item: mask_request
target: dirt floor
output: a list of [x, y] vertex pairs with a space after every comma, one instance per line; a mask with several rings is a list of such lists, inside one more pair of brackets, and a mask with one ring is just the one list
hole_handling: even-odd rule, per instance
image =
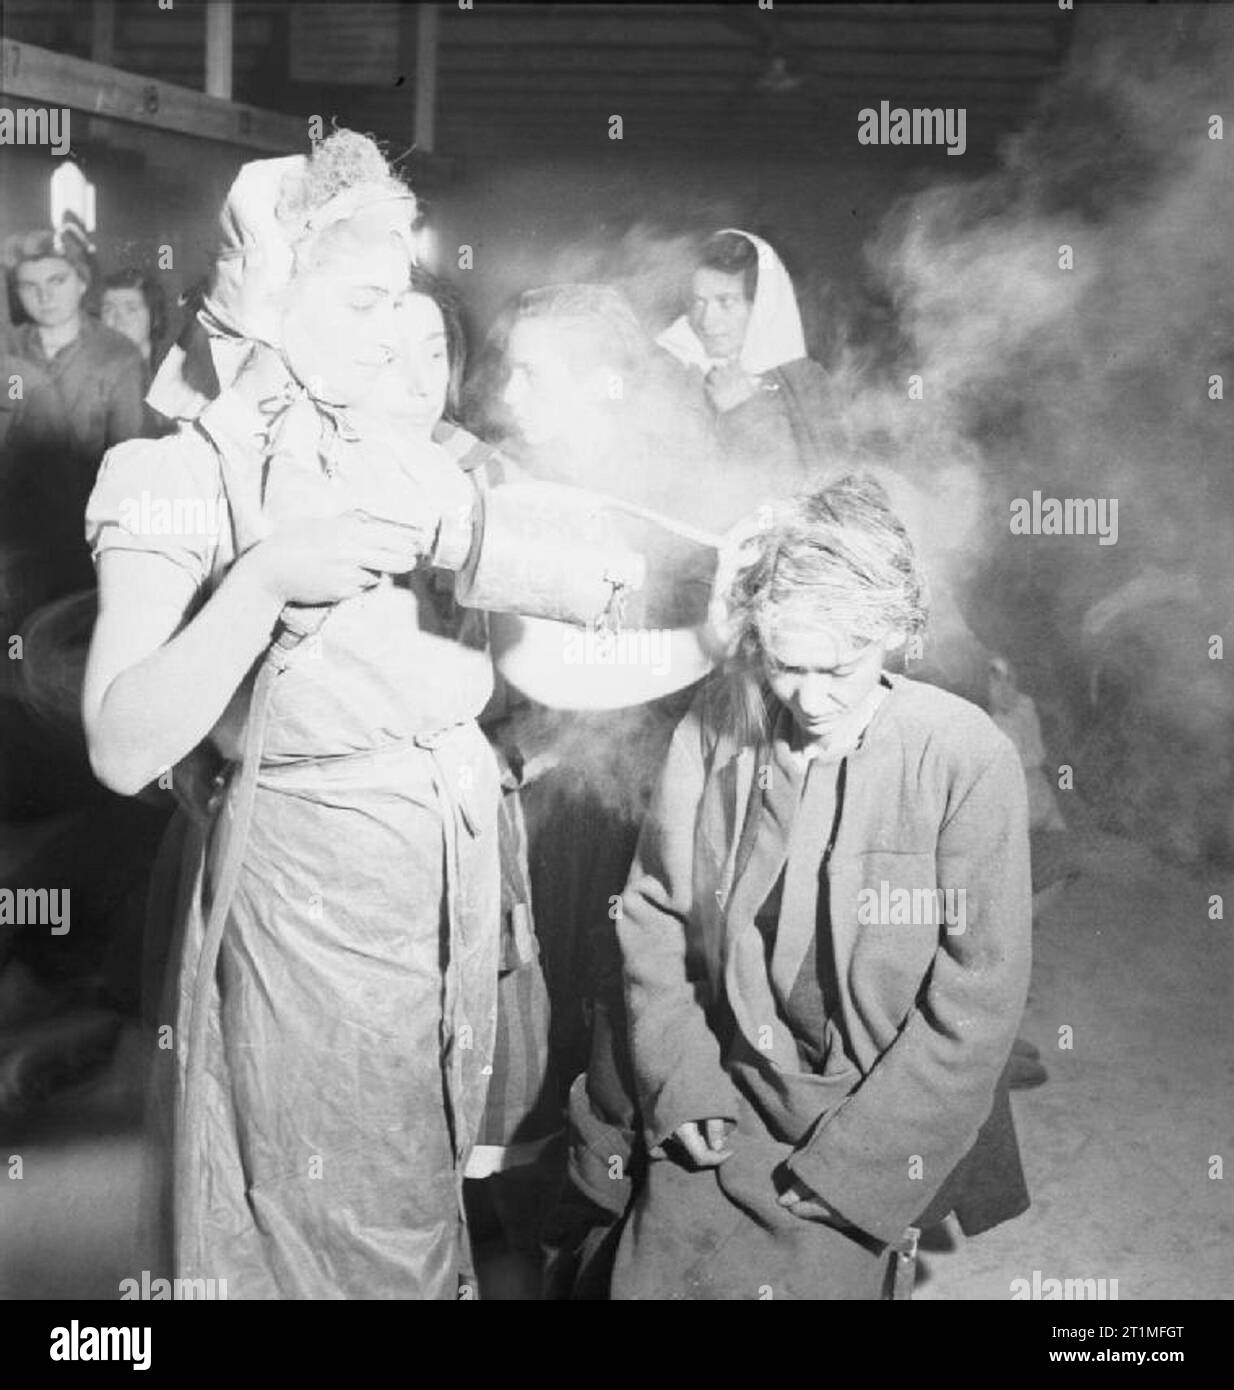
[[[1119, 1298], [1229, 1298], [1234, 1282], [1234, 1049], [1234, 883], [1165, 867], [1134, 845], [1089, 831], [1074, 836], [1081, 874], [1059, 890], [1037, 921], [1034, 981], [1022, 1033], [1039, 1046], [1050, 1081], [1013, 1099], [1033, 1202], [1028, 1214], [971, 1242], [958, 1235], [953, 1252], [924, 1255], [917, 1299], [1009, 1299], [1016, 1279], [1106, 1279], [1107, 1295]], [[88, 1085], [62, 1093], [19, 1127], [9, 1123], [0, 1134], [0, 1165], [21, 1157], [21, 1180], [0, 1173], [0, 1298], [115, 1298], [122, 1278], [139, 1277], [132, 1246], [141, 1177], [141, 1067], [135, 1030], [127, 1032], [107, 1073]], [[1210, 921], [1208, 899], [1224, 893], [1227, 921]], [[1217, 1157], [1228, 1171], [1221, 1180], [1210, 1176]]]
[[[1106, 1296], [1126, 1300], [1149, 1298], [1228, 1299], [1234, 1287], [1234, 938], [1231, 926], [1234, 880], [1216, 881], [1164, 866], [1130, 843], [1090, 832], [1077, 834], [1075, 846], [1082, 871], [1043, 911], [1036, 925], [1033, 983], [1022, 1033], [1037, 1045], [1051, 1076], [1042, 1087], [1013, 1094], [1013, 1107], [1033, 1203], [1026, 1215], [968, 1242], [959, 1234], [954, 1252], [924, 1256], [918, 1299], [1008, 1299], [1015, 1279], [1106, 1279]], [[1209, 920], [1209, 895], [1224, 896], [1226, 921]], [[1214, 1158], [1223, 1159], [1224, 1178], [1210, 1177]]]

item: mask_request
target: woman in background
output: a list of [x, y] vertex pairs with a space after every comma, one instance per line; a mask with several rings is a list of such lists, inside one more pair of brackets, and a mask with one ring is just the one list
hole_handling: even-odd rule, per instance
[[90, 254], [71, 231], [41, 230], [10, 238], [4, 251], [10, 290], [28, 319], [13, 334], [14, 351], [43, 370], [55, 385], [65, 420], [84, 469], [88, 470], [83, 501], [105, 449], [141, 433], [144, 384], [139, 353], [129, 340], [88, 316], [84, 305], [94, 277]]
[[11, 590], [22, 594], [27, 613], [46, 601], [88, 586], [92, 580], [89, 556], [82, 542], [81, 519], [105, 449], [146, 432], [142, 401], [145, 385], [140, 355], [129, 341], [89, 316], [84, 306], [94, 275], [91, 255], [80, 239], [69, 229], [59, 232], [40, 230], [9, 238], [4, 253], [10, 296], [26, 317], [9, 335], [8, 351], [18, 360], [11, 369], [30, 380], [32, 396], [41, 382], [50, 390], [52, 409], [30, 410], [5, 446], [2, 486], [9, 499], [8, 520], [23, 552], [13, 567]]
[[[549, 1005], [533, 918], [525, 828], [519, 791], [522, 767], [514, 750], [503, 747], [502, 725], [505, 703], [500, 686], [480, 719], [493, 741], [503, 787], [497, 822], [500, 870], [500, 926], [496, 1032], [484, 1114], [464, 1170], [466, 1207], [481, 1296], [526, 1298], [539, 1295], [543, 1209], [555, 1190], [557, 1166], [546, 1151], [561, 1130], [561, 1103], [549, 1050]], [[384, 402], [392, 421], [412, 439], [440, 444], [482, 491], [523, 477], [515, 463], [462, 428], [457, 422], [460, 389], [466, 366], [466, 343], [459, 300], [449, 285], [414, 264], [400, 315], [399, 345]], [[458, 608], [453, 572], [432, 570], [428, 598], [443, 629], [453, 624], [468, 641], [484, 641], [487, 629], [483, 615]]]
[[105, 276], [100, 305], [100, 319], [105, 326], [129, 339], [141, 353], [146, 369], [146, 384], [150, 382], [163, 356], [168, 325], [166, 297], [161, 286], [153, 276], [134, 267], [128, 267]]
[[706, 239], [690, 282], [688, 311], [660, 335], [656, 342], [686, 367], [705, 397], [721, 457], [729, 463], [757, 470], [764, 495], [793, 488], [828, 462], [827, 421], [834, 409], [825, 370], [808, 356], [793, 283], [779, 256], [766, 241], [750, 233], [728, 228]]

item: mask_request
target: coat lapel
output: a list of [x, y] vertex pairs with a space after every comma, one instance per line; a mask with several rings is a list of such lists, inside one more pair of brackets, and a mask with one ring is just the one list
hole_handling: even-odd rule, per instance
[[844, 761], [815, 759], [808, 763], [800, 805], [792, 828], [775, 943], [771, 964], [771, 979], [781, 999], [787, 1000], [792, 993], [818, 925], [818, 893], [826, 890], [826, 881], [819, 882], [833, 829], [844, 776]]
[[[762, 941], [754, 917], [771, 892], [785, 864], [802, 780], [781, 740], [774, 740], [769, 748], [760, 749], [748, 816], [742, 830], [733, 885], [723, 916], [724, 976], [729, 1003], [739, 1027], [751, 1045], [766, 1053], [763, 1029], [772, 1024], [776, 1043], [781, 1032], [765, 964]], [[757, 776], [762, 768], [770, 771], [770, 777]], [[778, 1061], [780, 1048], [774, 1050]]]

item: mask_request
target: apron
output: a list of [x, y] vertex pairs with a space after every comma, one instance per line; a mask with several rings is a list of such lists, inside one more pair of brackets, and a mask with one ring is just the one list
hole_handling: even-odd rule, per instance
[[[481, 1124], [494, 1051], [499, 953], [498, 768], [474, 719], [492, 689], [482, 622], [461, 613], [443, 627], [427, 584], [384, 581], [376, 589], [327, 609], [285, 609], [281, 633], [256, 669], [239, 751], [216, 779], [185, 845], [170, 1005], [175, 1043], [171, 1197], [175, 1276], [227, 1281], [227, 1298], [456, 1298], [470, 1267], [461, 1222], [462, 1173]], [[239, 552], [256, 521], [344, 507], [350, 499], [346, 468], [319, 474], [302, 449], [258, 480], [221, 462]]]

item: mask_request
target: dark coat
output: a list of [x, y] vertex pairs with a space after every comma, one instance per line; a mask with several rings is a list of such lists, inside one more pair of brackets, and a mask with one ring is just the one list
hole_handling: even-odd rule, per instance
[[[876, 1250], [925, 1217], [934, 1222], [954, 1208], [971, 1234], [1019, 1213], [1028, 1204], [1002, 1078], [1027, 993], [1030, 963], [1031, 898], [1023, 773], [1015, 749], [983, 713], [959, 698], [904, 678], [890, 677], [892, 689], [847, 764], [841, 816], [829, 865], [830, 952], [838, 988], [836, 1023], [859, 1079], [838, 1104], [820, 1083], [824, 1107], [790, 1143], [772, 1116], [791, 1079], [764, 1068], [762, 1086], [735, 1057], [749, 1059], [751, 1019], [724, 969], [740, 932], [754, 928], [735, 906], [763, 902], [775, 881], [752, 885], [748, 875], [779, 870], [753, 861], [734, 880], [733, 843], [756, 752], [720, 730], [713, 682], [678, 727], [625, 896], [618, 930], [623, 956], [630, 1041], [648, 1150], [654, 1157], [619, 1252], [614, 1296], [743, 1296], [742, 1234], [767, 1283], [794, 1296], [861, 1297], [874, 1283], [851, 1245]], [[966, 890], [966, 930], [952, 934], [935, 925], [859, 925], [860, 892], [895, 888]], [[692, 1174], [656, 1154], [682, 1122], [727, 1117], [734, 1158], [720, 1168]], [[819, 1194], [847, 1225], [848, 1244], [837, 1245], [830, 1230], [778, 1208], [775, 1195], [793, 1175]], [[721, 1005], [736, 1019], [736, 1043], [715, 1026]], [[745, 1226], [722, 1217], [723, 1206], [745, 1212]], [[690, 1271], [664, 1267], [674, 1259], [693, 1260]]]
[[827, 465], [836, 454], [836, 441], [828, 435], [837, 409], [827, 372], [811, 358], [801, 358], [762, 374], [761, 389], [739, 405], [725, 412], [711, 411], [717, 443], [722, 455], [730, 461], [747, 464], [786, 481], [796, 477], [803, 480]]

